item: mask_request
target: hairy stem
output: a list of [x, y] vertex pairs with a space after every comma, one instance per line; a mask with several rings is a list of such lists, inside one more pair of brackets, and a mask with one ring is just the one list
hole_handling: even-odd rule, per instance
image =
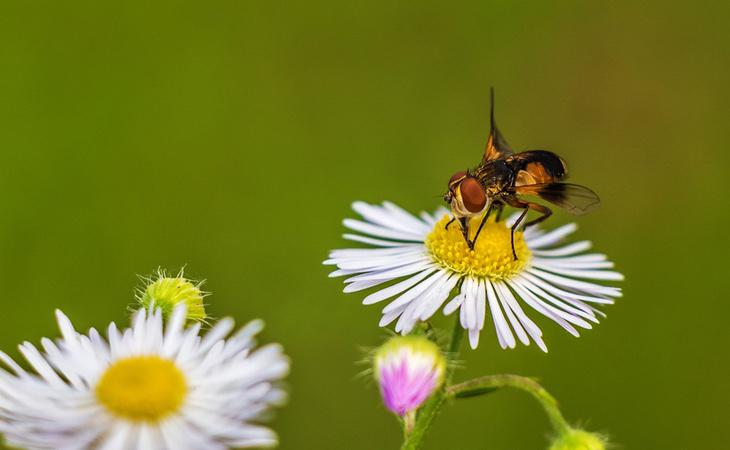
[[530, 378], [517, 375], [504, 374], [480, 377], [448, 387], [445, 391], [446, 398], [467, 397], [472, 393], [483, 393], [502, 388], [509, 387], [519, 389], [529, 393], [542, 405], [553, 427], [557, 433], [562, 433], [570, 427], [559, 410], [557, 400], [550, 394], [537, 382]]

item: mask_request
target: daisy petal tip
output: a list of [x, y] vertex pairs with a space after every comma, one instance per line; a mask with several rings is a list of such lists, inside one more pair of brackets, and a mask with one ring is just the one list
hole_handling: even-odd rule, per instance
[[468, 329], [468, 336], [470, 347], [475, 350], [478, 346], [480, 338], [480, 330], [476, 328], [472, 328], [474, 329]]
[[57, 308], [56, 310], [55, 308], [54, 314], [58, 323], [66, 322], [70, 322], [70, 320], [65, 314], [62, 310]]
[[252, 320], [247, 324], [247, 325], [251, 331], [252, 334], [256, 334], [262, 331], [265, 327], [265, 322], [263, 319], [257, 318]]
[[[220, 319], [219, 320], [215, 325], [217, 327], [221, 329], [232, 329], [235, 325], [235, 319], [229, 316], [227, 316]], [[254, 319], [257, 320], [261, 320], [259, 319]]]

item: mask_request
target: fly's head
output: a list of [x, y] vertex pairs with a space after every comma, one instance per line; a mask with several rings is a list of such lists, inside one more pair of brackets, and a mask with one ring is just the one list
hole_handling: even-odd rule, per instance
[[452, 214], [457, 218], [477, 216], [483, 212], [489, 203], [489, 199], [485, 190], [479, 180], [467, 171], [461, 171], [454, 174], [450, 179], [448, 185], [448, 190], [444, 197], [444, 201], [449, 204]]

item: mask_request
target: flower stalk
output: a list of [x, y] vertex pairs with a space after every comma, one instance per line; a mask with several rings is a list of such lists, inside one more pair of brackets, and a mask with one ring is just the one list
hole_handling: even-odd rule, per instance
[[469, 397], [493, 391], [502, 388], [515, 388], [526, 392], [530, 394], [541, 404], [547, 415], [556, 433], [562, 434], [570, 428], [559, 409], [557, 400], [535, 380], [527, 377], [509, 374], [500, 374], [498, 375], [491, 375], [478, 378], [450, 386], [445, 389], [447, 398], [458, 398]]
[[[431, 399], [412, 417], [404, 418], [404, 434], [405, 438], [401, 450], [417, 450], [421, 445], [432, 423], [446, 400], [471, 397], [493, 392], [503, 388], [513, 388], [521, 390], [530, 394], [541, 404], [556, 434], [563, 435], [569, 432], [571, 428], [559, 409], [557, 400], [533, 378], [510, 374], [488, 375], [456, 384], [450, 385], [453, 374], [453, 363], [450, 367], [447, 373], [445, 387], [435, 393]], [[463, 332], [457, 319], [449, 344], [447, 356], [451, 364], [458, 358]]]
[[[404, 422], [404, 432], [405, 438], [401, 450], [415, 450], [419, 448], [433, 421], [442, 407], [444, 402], [447, 398], [447, 388], [442, 388], [435, 393], [415, 415], [415, 422], [409, 432], [408, 421]], [[446, 356], [448, 360], [446, 379], [446, 386], [450, 383], [453, 377], [453, 363], [459, 358], [459, 351], [464, 331], [457, 317], [454, 323], [454, 327], [447, 348], [447, 352]]]

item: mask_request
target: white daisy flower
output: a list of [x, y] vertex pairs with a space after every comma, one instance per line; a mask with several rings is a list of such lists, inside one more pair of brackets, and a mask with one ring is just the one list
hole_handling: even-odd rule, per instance
[[[613, 299], [621, 296], [621, 289], [584, 280], [616, 281], [624, 279], [620, 273], [608, 270], [614, 266], [603, 254], [583, 253], [592, 246], [588, 240], [558, 246], [563, 238], [577, 230], [575, 224], [564, 225], [546, 233], [536, 226], [515, 234], [515, 248], [518, 259], [513, 258], [509, 228], [517, 215], [501, 222], [487, 221], [472, 252], [468, 248], [458, 223], [445, 228], [450, 219], [449, 211], [442, 207], [433, 214], [422, 212], [419, 218], [387, 201], [382, 206], [356, 202], [352, 207], [364, 220], [345, 219], [344, 225], [359, 234], [344, 234], [346, 239], [377, 247], [333, 250], [325, 264], [338, 266], [329, 276], [347, 276], [344, 292], [356, 292], [395, 281], [365, 297], [363, 303], [368, 305], [391, 299], [384, 308], [380, 326], [385, 326], [398, 319], [394, 330], [408, 334], [419, 321], [427, 320], [442, 307], [446, 315], [459, 309], [461, 325], [467, 330], [471, 347], [476, 347], [489, 310], [501, 348], [515, 348], [517, 339], [527, 346], [533, 340], [543, 351], [547, 351], [540, 328], [528, 316], [523, 309], [524, 304], [551, 319], [575, 336], [579, 335], [576, 327], [590, 329], [600, 316], [606, 316], [595, 306], [613, 303]], [[478, 216], [470, 230], [476, 230], [481, 220]], [[457, 294], [446, 303], [455, 288]]]
[[36, 373], [28, 372], [1, 351], [0, 359], [11, 371], [0, 370], [0, 431], [10, 445], [32, 450], [138, 449], [153, 450], [198, 450], [274, 446], [278, 438], [269, 428], [256, 424], [273, 406], [283, 402], [285, 395], [279, 384], [290, 368], [279, 344], [271, 344], [255, 350], [254, 336], [262, 329], [262, 321], [253, 321], [226, 339], [234, 324], [231, 319], [222, 319], [202, 337], [199, 322], [185, 329], [186, 314], [185, 305], [178, 305], [164, 329], [161, 310], [147, 313], [143, 308], [134, 315], [132, 328], [119, 331], [114, 323], [109, 326], [106, 340], [93, 328], [86, 335], [77, 333], [68, 318], [58, 310], [56, 314], [62, 337], [55, 342], [45, 337], [42, 341], [43, 354], [27, 341], [18, 348]]

